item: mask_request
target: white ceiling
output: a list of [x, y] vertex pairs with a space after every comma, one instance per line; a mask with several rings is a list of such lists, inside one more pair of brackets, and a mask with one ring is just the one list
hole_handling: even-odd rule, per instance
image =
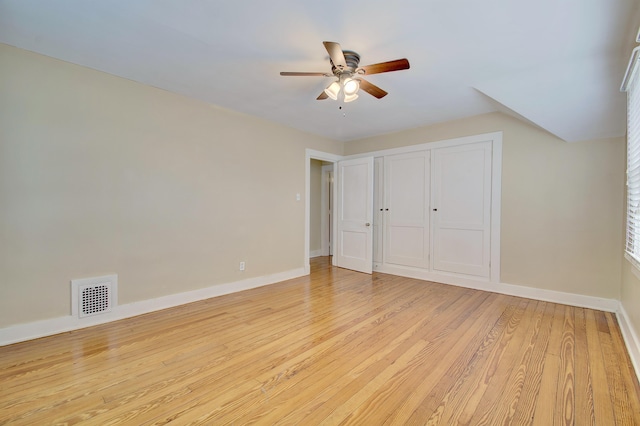
[[[619, 89], [638, 23], [640, 9], [638, 0], [406, 0], [402, 1], [356, 0], [343, 1], [257, 0], [235, 1], [197, 0], [0, 0], [0, 38], [1, 42], [209, 102], [332, 139], [346, 141], [499, 110], [520, 116], [565, 140], [574, 141], [625, 135], [625, 98]], [[412, 65], [410, 70], [368, 76], [368, 80], [390, 93], [380, 101], [365, 93], [339, 110], [340, 102], [329, 100], [314, 100], [331, 80], [323, 77], [281, 77], [279, 71], [330, 71], [327, 53], [322, 44], [322, 40], [340, 42], [343, 49], [359, 52], [362, 66], [407, 57]]]

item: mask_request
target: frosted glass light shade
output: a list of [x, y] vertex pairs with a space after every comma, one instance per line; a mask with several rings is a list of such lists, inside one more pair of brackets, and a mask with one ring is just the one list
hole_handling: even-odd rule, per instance
[[343, 88], [345, 95], [345, 97], [349, 95], [353, 95], [357, 93], [359, 89], [359, 81], [354, 79], [348, 78], [344, 80], [343, 84]]
[[344, 101], [345, 103], [354, 101], [355, 100], [359, 97], [357, 93], [352, 94], [350, 95], [345, 92], [344, 99]]
[[330, 99], [337, 100], [339, 92], [340, 92], [340, 84], [336, 81], [335, 81], [329, 85], [324, 91]]

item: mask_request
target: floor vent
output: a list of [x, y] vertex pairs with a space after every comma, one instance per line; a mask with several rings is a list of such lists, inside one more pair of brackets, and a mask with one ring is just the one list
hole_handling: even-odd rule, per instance
[[72, 315], [79, 318], [102, 314], [112, 311], [117, 299], [117, 275], [112, 275], [100, 277], [72, 280]]

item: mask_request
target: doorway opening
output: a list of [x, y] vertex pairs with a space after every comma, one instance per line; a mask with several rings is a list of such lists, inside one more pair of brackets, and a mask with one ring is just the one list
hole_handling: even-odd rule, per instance
[[333, 176], [333, 163], [311, 158], [310, 161], [310, 190], [309, 195], [310, 199], [309, 222], [310, 226], [309, 253], [310, 258], [321, 256], [331, 256], [333, 251], [331, 234], [332, 230], [331, 222], [332, 208]]
[[333, 256], [335, 236], [335, 222], [333, 213], [335, 202], [334, 178], [336, 165], [341, 157], [337, 155], [310, 150], [306, 151], [306, 198], [305, 237], [305, 269], [308, 274], [310, 270], [309, 258], [321, 256]]

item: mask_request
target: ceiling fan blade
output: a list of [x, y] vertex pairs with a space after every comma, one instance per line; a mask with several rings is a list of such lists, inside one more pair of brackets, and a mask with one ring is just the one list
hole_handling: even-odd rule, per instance
[[366, 76], [368, 75], [403, 70], [411, 68], [408, 59], [400, 59], [398, 60], [391, 61], [380, 63], [374, 64], [361, 67], [358, 69], [364, 70]]
[[375, 85], [365, 80], [361, 79], [359, 79], [360, 83], [360, 89], [364, 90], [366, 92], [379, 99], [382, 98], [388, 94], [387, 92]]
[[280, 72], [281, 77], [282, 76], [327, 76], [327, 73], [317, 72]]
[[317, 98], [316, 100], [323, 100], [328, 98], [328, 95], [323, 91]]
[[344, 54], [339, 43], [324, 41], [323, 43], [333, 63], [337, 67], [346, 68], [347, 64], [345, 59]]

